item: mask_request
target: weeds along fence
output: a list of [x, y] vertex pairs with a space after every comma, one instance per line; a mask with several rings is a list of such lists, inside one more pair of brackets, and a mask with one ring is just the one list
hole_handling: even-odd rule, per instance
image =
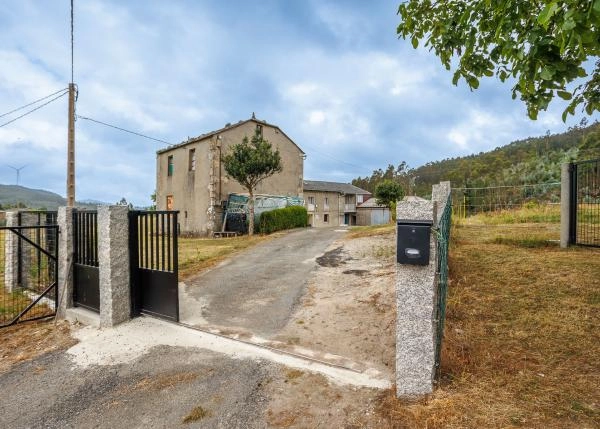
[[456, 218], [465, 218], [476, 214], [498, 212], [518, 209], [522, 207], [543, 205], [556, 207], [556, 221], [559, 221], [560, 191], [561, 191], [560, 182], [532, 184], [510, 186], [452, 188], [453, 214]]
[[19, 212], [16, 217], [8, 226], [0, 227], [0, 327], [7, 326], [22, 321], [34, 320], [54, 315], [56, 310], [58, 231], [56, 224], [56, 212]]

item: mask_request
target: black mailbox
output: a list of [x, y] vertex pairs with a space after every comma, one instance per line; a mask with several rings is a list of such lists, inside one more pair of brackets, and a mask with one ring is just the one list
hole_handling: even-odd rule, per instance
[[430, 254], [430, 238], [432, 221], [426, 220], [397, 220], [397, 262], [401, 264], [428, 265]]

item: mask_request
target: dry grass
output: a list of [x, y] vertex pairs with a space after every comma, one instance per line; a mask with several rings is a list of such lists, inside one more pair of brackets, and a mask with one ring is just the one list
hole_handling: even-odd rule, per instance
[[193, 408], [187, 416], [183, 419], [183, 423], [190, 423], [198, 421], [206, 417], [210, 417], [212, 415], [211, 411], [206, 409], [201, 406], [196, 406], [198, 407]]
[[235, 253], [262, 242], [286, 233], [282, 232], [264, 236], [266, 235], [243, 236], [228, 238], [220, 238], [216, 239], [206, 238], [179, 238], [179, 273], [180, 279], [185, 279], [203, 270], [212, 266]]
[[442, 356], [442, 380], [440, 388], [428, 398], [413, 403], [398, 401], [391, 390], [381, 397], [380, 411], [386, 418], [389, 428], [476, 428], [487, 427], [584, 428], [600, 427], [600, 253], [600, 249], [579, 248], [561, 249], [555, 246], [529, 247], [523, 237], [534, 235], [544, 241], [555, 232], [552, 225], [540, 225], [532, 230], [515, 224], [486, 229], [470, 226], [454, 228], [450, 256], [451, 284], [449, 290], [446, 328]]
[[356, 238], [373, 236], [380, 235], [385, 235], [395, 230], [395, 223], [390, 223], [383, 225], [361, 226], [357, 226], [350, 228], [350, 232], [344, 237], [351, 238]]
[[19, 324], [9, 327], [0, 329], [0, 373], [10, 370], [12, 366], [24, 361], [31, 360], [46, 353], [58, 350], [62, 350], [74, 345], [77, 341], [70, 336], [70, 330], [68, 322], [60, 322], [46, 321], [44, 322], [31, 322]]

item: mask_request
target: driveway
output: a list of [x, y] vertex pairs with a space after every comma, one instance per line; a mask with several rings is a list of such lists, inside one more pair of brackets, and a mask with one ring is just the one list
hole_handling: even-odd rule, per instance
[[180, 318], [182, 323], [205, 328], [209, 327], [218, 329], [223, 332], [231, 331], [257, 335], [264, 338], [269, 338], [275, 335], [283, 328], [293, 312], [298, 300], [302, 295], [311, 271], [316, 268], [316, 258], [323, 254], [334, 241], [344, 235], [344, 228], [310, 228], [291, 232], [281, 237], [268, 241], [236, 255], [218, 266], [180, 285]]

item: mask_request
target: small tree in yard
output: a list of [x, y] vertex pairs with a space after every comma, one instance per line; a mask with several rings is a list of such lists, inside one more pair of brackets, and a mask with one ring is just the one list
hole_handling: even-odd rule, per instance
[[[384, 180], [376, 186], [375, 191], [376, 202], [387, 207], [392, 211], [395, 212], [394, 210], [396, 202], [404, 196], [404, 191], [400, 184], [394, 181], [390, 180]], [[395, 213], [392, 213], [392, 218], [394, 217]]]
[[278, 150], [273, 150], [271, 144], [262, 137], [261, 133], [257, 130], [251, 140], [249, 141], [247, 136], [243, 138], [242, 142], [231, 146], [230, 150], [222, 159], [227, 176], [235, 180], [248, 190], [249, 196], [249, 235], [253, 235], [254, 231], [254, 191], [256, 187], [262, 180], [282, 171], [282, 167], [280, 154]]

